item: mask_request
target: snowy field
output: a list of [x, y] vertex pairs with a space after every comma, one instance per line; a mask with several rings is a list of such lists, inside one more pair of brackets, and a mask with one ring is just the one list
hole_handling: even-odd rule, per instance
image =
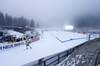
[[[33, 48], [32, 49], [28, 48], [30, 49], [26, 50], [25, 51], [26, 47], [25, 45], [20, 46], [16, 48], [12, 49], [2, 52], [0, 52], [0, 66], [21, 66], [28, 63], [39, 59], [53, 54], [61, 52], [75, 46], [87, 41], [87, 35], [83, 34], [85, 35], [81, 34], [68, 32], [60, 31], [46, 31], [44, 32], [43, 33], [43, 37], [38, 41], [32, 43], [29, 45]], [[69, 40], [71, 39], [76, 39], [76, 40], [67, 41], [65, 40]], [[63, 42], [63, 43], [59, 41], [65, 41], [67, 42]], [[78, 38], [85, 38], [83, 39], [77, 39]]]

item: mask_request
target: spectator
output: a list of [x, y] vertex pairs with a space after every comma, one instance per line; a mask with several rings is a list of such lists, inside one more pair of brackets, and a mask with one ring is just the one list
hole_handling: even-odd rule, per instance
[[25, 40], [26, 40], [25, 36], [24, 39]]

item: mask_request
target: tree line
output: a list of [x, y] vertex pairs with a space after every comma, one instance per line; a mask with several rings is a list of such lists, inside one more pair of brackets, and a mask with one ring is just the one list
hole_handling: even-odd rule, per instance
[[[32, 28], [37, 27], [37, 25], [35, 26], [34, 20], [29, 20], [23, 17], [24, 16], [20, 17], [14, 17], [14, 18], [10, 15], [6, 14], [4, 15], [1, 11], [0, 14], [0, 26], [10, 26], [23, 27], [27, 27], [25, 26], [30, 27], [34, 27]], [[36, 23], [39, 25], [38, 22]], [[38, 26], [38, 27], [39, 27], [40, 26]]]
[[75, 19], [74, 22], [75, 27], [80, 28], [80, 27], [84, 27], [88, 28], [89, 27], [96, 28], [100, 28], [100, 15], [97, 16], [96, 14], [96, 16], [92, 15], [88, 15], [86, 16], [81, 16]]

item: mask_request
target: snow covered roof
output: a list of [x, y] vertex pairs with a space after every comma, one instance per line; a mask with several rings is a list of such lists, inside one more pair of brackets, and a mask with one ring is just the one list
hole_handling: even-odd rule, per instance
[[16, 36], [16, 38], [24, 37], [24, 34], [16, 31], [10, 30], [8, 30], [7, 33], [9, 33], [11, 35]]

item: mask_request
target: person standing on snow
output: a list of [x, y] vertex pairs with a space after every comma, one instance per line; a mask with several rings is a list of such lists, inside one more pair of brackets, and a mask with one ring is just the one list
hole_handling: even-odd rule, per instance
[[26, 43], [26, 49], [28, 49], [28, 45], [32, 50], [32, 48], [29, 44], [29, 40], [27, 40]]

